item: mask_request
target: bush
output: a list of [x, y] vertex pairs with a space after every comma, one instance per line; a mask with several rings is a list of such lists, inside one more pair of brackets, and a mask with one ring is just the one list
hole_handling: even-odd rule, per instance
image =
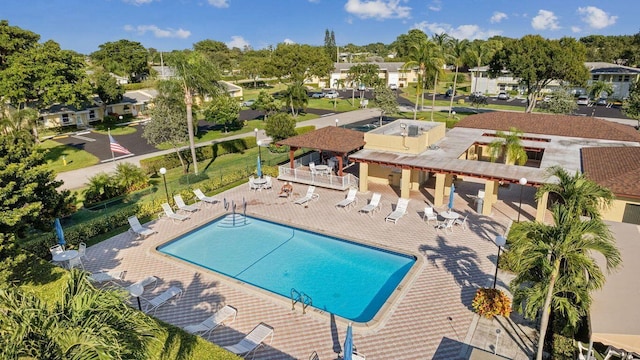
[[492, 318], [498, 315], [506, 317], [509, 317], [511, 310], [511, 299], [502, 291], [498, 289], [488, 288], [480, 288], [477, 292], [472, 304], [474, 311], [478, 314], [487, 318]]

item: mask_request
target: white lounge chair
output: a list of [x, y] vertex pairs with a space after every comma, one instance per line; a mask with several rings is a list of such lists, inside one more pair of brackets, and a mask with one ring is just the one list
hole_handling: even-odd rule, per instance
[[144, 289], [146, 287], [153, 284], [155, 289], [155, 286], [157, 286], [158, 278], [154, 276], [149, 276], [147, 277], [142, 279], [133, 284], [130, 285], [125, 289], [130, 292], [133, 287], [140, 286]]
[[123, 271], [114, 271], [112, 272], [100, 272], [94, 273], [88, 276], [89, 280], [96, 283], [105, 283], [109, 284], [110, 283], [114, 285], [120, 286], [118, 282], [123, 280], [125, 272]]
[[219, 202], [218, 200], [213, 197], [207, 196], [199, 189], [194, 189], [193, 191], [196, 196], [200, 201], [205, 203], [206, 204], [215, 204]]
[[359, 191], [355, 188], [350, 188], [346, 197], [346, 198], [335, 204], [337, 205], [334, 206], [345, 208], [345, 209], [349, 207], [351, 205], [355, 205], [357, 202], [357, 197], [356, 199], [357, 191]]
[[150, 300], [147, 300], [147, 305], [142, 309], [146, 313], [155, 312], [159, 307], [173, 299], [174, 297], [178, 297], [182, 295], [182, 290], [179, 288], [173, 286], [168, 289], [159, 295]]
[[372, 197], [369, 203], [359, 210], [360, 213], [367, 213], [371, 215], [373, 215], [374, 210], [380, 210], [380, 206], [381, 194], [379, 193], [373, 193]]
[[189, 325], [183, 328], [184, 330], [192, 334], [199, 334], [203, 336], [209, 336], [218, 326], [225, 325], [225, 322], [231, 318], [229, 324], [236, 320], [237, 313], [237, 309], [229, 305], [225, 305], [224, 307], [218, 310], [211, 316], [202, 322], [198, 324]]
[[394, 223], [395, 224], [406, 212], [408, 206], [409, 200], [410, 199], [399, 198], [395, 210], [391, 213], [385, 218], [385, 222], [390, 221]]
[[195, 205], [186, 205], [182, 197], [178, 194], [173, 196], [176, 205], [178, 208], [180, 210], [188, 212], [194, 212], [200, 209]]
[[426, 206], [424, 210], [423, 221], [426, 219], [428, 223], [433, 220], [435, 220], [437, 224], [437, 214], [434, 212], [433, 207], [429, 206]]
[[274, 328], [264, 323], [260, 323], [248, 334], [241, 340], [236, 344], [223, 347], [227, 350], [237, 355], [247, 355], [256, 351], [260, 347], [267, 337], [271, 338], [269, 342], [270, 344], [273, 339]]
[[364, 354], [353, 351], [352, 354], [352, 360], [366, 360], [366, 358]]
[[139, 219], [135, 215], [128, 218], [128, 222], [129, 222], [131, 228], [130, 229], [133, 233], [144, 238], [153, 234], [157, 232], [156, 231], [148, 228], [141, 225]]
[[309, 186], [307, 192], [305, 196], [295, 201], [294, 203], [299, 205], [303, 205], [310, 201], [310, 200], [314, 200], [319, 198], [319, 194], [315, 194], [315, 186]]
[[189, 216], [178, 214], [175, 213], [172, 209], [168, 203], [164, 203], [163, 202], [162, 207], [166, 216], [172, 220], [175, 220], [184, 221], [190, 218]]
[[578, 359], [581, 360], [596, 360], [595, 356], [594, 355], [594, 350], [592, 349], [588, 357], [584, 355], [588, 350], [588, 345], [587, 347], [583, 346], [581, 342], [579, 340], [578, 342], [578, 350], [579, 348]]

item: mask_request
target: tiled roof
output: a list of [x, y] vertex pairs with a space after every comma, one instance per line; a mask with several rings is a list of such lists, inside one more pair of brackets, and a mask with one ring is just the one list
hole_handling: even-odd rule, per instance
[[581, 149], [583, 170], [586, 176], [599, 184], [608, 188], [617, 196], [625, 196], [629, 197], [640, 198], [640, 163], [640, 147], [595, 147]]
[[480, 114], [469, 116], [457, 123], [455, 127], [508, 131], [512, 126], [525, 133], [595, 139], [640, 142], [640, 133], [630, 126], [596, 118], [564, 115], [553, 115], [517, 112], [487, 112]]
[[364, 133], [357, 131], [334, 126], [330, 126], [279, 141], [277, 144], [282, 145], [286, 145], [299, 148], [306, 148], [330, 151], [338, 153], [346, 153], [363, 147], [365, 143], [364, 138]]

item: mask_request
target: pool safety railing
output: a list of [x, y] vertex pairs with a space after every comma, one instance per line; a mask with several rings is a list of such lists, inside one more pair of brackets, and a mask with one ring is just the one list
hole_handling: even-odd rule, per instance
[[301, 303], [302, 305], [302, 313], [305, 314], [306, 312], [306, 308], [311, 305], [312, 305], [312, 298], [303, 292], [298, 292], [295, 288], [291, 288], [291, 292], [292, 310], [295, 310], [295, 304], [297, 303]]

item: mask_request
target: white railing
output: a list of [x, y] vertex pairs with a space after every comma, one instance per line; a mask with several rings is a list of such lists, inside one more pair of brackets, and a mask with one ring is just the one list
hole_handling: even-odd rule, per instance
[[339, 176], [332, 174], [313, 173], [306, 168], [298, 167], [291, 169], [289, 165], [279, 166], [279, 174], [278, 179], [285, 181], [289, 181], [306, 184], [323, 187], [343, 190], [352, 187], [358, 188], [359, 182], [358, 178], [352, 174], [346, 174], [343, 176]]

